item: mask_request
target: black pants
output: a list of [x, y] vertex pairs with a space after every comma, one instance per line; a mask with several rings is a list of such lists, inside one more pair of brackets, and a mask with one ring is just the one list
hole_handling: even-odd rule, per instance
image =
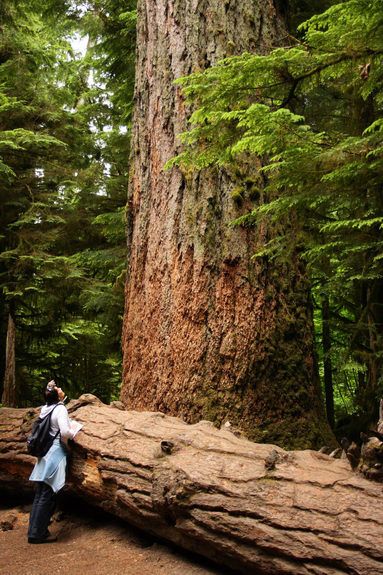
[[43, 482], [37, 482], [36, 490], [32, 508], [30, 515], [29, 523], [28, 538], [31, 539], [43, 539], [47, 537], [50, 520], [55, 508], [56, 502], [56, 495], [50, 486]]

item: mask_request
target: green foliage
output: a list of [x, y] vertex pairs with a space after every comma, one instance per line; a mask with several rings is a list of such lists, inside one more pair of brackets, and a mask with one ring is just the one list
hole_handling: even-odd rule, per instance
[[[0, 291], [1, 331], [4, 336], [8, 309], [14, 313], [17, 327], [17, 376], [25, 403], [39, 401], [40, 385], [48, 378], [55, 377], [72, 396], [85, 392], [95, 393], [105, 401], [117, 397], [121, 376], [120, 334], [123, 305], [123, 285], [125, 261], [124, 212], [126, 200], [133, 78], [135, 3], [125, 4], [123, 11], [117, 2], [103, 0], [81, 4], [63, 0], [13, 2], [6, 0], [0, 8], [0, 176], [1, 227], [4, 231], [0, 237]], [[74, 35], [88, 37], [88, 47], [85, 55], [75, 53], [70, 42]], [[121, 81], [125, 61], [125, 72]]]
[[[383, 281], [382, 255], [383, 251], [381, 186], [383, 175], [382, 69], [383, 47], [383, 13], [381, 0], [350, 0], [332, 6], [301, 25], [299, 31], [303, 38], [288, 48], [279, 48], [267, 56], [248, 54], [223, 60], [215, 67], [179, 80], [188, 101], [195, 108], [190, 120], [191, 128], [183, 137], [186, 150], [171, 162], [185, 167], [230, 166], [247, 162], [254, 155], [262, 159], [261, 177], [264, 183], [264, 191], [252, 211], [239, 219], [235, 224], [251, 226], [264, 222], [272, 229], [280, 221], [300, 222], [300, 226], [284, 226], [285, 233], [271, 234], [269, 242], [261, 247], [256, 257], [286, 257], [286, 253], [299, 252], [307, 263], [315, 289], [327, 293], [332, 303], [334, 337], [334, 370], [340, 375], [354, 373], [350, 403], [373, 416], [378, 397], [383, 393], [383, 365], [380, 351], [383, 341], [381, 300]], [[335, 343], [336, 338], [343, 340], [339, 345]]]
[[94, 30], [97, 34], [97, 41], [95, 45], [94, 64], [109, 90], [110, 97], [114, 110], [118, 113], [121, 124], [128, 125], [131, 119], [134, 82], [135, 60], [136, 24], [136, 0], [126, 0], [122, 3], [117, 0], [94, 0], [90, 3], [93, 11], [87, 14], [87, 22], [90, 30]]

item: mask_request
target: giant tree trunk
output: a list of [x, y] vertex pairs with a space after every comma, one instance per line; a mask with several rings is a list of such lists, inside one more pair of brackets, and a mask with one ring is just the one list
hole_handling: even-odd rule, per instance
[[164, 172], [164, 165], [179, 149], [178, 134], [186, 129], [186, 111], [180, 91], [173, 84], [174, 79], [213, 64], [225, 56], [247, 50], [265, 53], [284, 36], [284, 28], [272, 1], [243, 0], [239, 2], [216, 0], [138, 0], [138, 50], [133, 141], [133, 165], [128, 217], [129, 255], [123, 340], [124, 354], [122, 400], [128, 408], [158, 410], [195, 422], [202, 417], [219, 424], [228, 419], [253, 439], [276, 442], [285, 446], [317, 446], [332, 440], [322, 408], [314, 357], [311, 305], [305, 273], [298, 261], [290, 261], [284, 266], [252, 260], [252, 255], [269, 234], [269, 230], [231, 229], [228, 224], [251, 206], [247, 203], [240, 208], [231, 197], [237, 183], [229, 173], [214, 171], [183, 175], [177, 168]]
[[[226, 428], [219, 430], [206, 421], [190, 426], [178, 419], [157, 413], [123, 411], [103, 405], [96, 398], [84, 396], [68, 406], [71, 416], [84, 423], [84, 429], [77, 436], [71, 459], [71, 488], [77, 495], [147, 531], [211, 558], [221, 564], [233, 567], [236, 573], [283, 575], [381, 575], [383, 562], [383, 522], [382, 485], [367, 480], [352, 472], [347, 461], [333, 459], [323, 454], [311, 451], [287, 452], [273, 445], [255, 444], [237, 437]], [[0, 487], [25, 488], [34, 458], [25, 454], [25, 437], [35, 410], [2, 408], [0, 412]]]
[[8, 318], [8, 322], [6, 342], [6, 355], [5, 368], [4, 383], [1, 403], [5, 406], [16, 407], [17, 405], [16, 372], [15, 355], [15, 348], [16, 332], [15, 321], [12, 313], [10, 311]]

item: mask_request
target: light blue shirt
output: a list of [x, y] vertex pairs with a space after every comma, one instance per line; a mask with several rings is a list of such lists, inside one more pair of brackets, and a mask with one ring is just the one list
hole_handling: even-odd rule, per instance
[[60, 441], [58, 436], [53, 443], [47, 454], [43, 457], [39, 458], [29, 478], [32, 481], [42, 481], [49, 485], [56, 494], [65, 485], [66, 465], [66, 452]]

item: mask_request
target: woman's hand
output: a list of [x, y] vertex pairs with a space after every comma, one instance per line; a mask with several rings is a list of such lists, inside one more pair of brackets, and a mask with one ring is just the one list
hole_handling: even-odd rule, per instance
[[59, 401], [63, 401], [65, 397], [65, 393], [61, 388], [57, 387], [56, 387], [58, 394]]

